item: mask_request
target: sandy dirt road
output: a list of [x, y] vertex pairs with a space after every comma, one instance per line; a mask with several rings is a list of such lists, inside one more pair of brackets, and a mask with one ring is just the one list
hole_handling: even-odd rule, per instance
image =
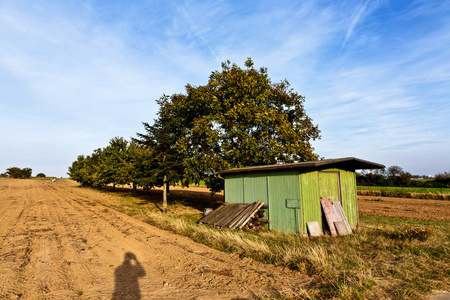
[[183, 237], [164, 231], [103, 206], [88, 198], [77, 195], [55, 182], [44, 180], [24, 180], [0, 179], [0, 299], [251, 299], [270, 293], [303, 293], [302, 289], [311, 279], [295, 272], [241, 258], [214, 250]]

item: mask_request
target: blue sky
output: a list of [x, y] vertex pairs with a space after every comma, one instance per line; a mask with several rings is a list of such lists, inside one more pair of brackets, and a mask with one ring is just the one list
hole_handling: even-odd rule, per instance
[[13, 166], [33, 168], [33, 175], [42, 172], [49, 176], [66, 177], [67, 168], [81, 154], [91, 154], [94, 149], [106, 146], [111, 138], [118, 136], [129, 138], [143, 131], [142, 122], [152, 122], [158, 109], [155, 100], [163, 95], [183, 92], [186, 84], [205, 85], [212, 71], [220, 69], [221, 62], [229, 60], [242, 66], [247, 57], [252, 57], [256, 67], [267, 67], [269, 75], [275, 83], [287, 78], [294, 90], [306, 97], [306, 112], [320, 128], [322, 139], [313, 143], [317, 154], [326, 158], [353, 156], [390, 166], [397, 165], [414, 174], [432, 175], [450, 170], [450, 1], [444, 1], [136, 1], [41, 1], [1, 0], [0, 5], [0, 173]]

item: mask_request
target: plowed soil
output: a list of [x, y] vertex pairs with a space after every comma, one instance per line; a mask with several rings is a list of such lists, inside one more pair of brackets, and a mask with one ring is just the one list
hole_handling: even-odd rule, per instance
[[[183, 237], [159, 229], [102, 205], [88, 197], [75, 194], [72, 189], [66, 188], [72, 181], [24, 180], [0, 179], [0, 299], [200, 299], [250, 299], [269, 294], [301, 294], [305, 286], [311, 279], [296, 272], [217, 251]], [[106, 199], [108, 195], [101, 194]]]
[[379, 197], [381, 196], [358, 196], [358, 208], [361, 215], [375, 216], [413, 220], [427, 221], [450, 222], [450, 201], [446, 200], [417, 199], [407, 198]]

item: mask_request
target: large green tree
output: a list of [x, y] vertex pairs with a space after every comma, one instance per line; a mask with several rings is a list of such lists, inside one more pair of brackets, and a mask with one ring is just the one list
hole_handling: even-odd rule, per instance
[[[318, 158], [310, 142], [320, 137], [318, 128], [307, 115], [304, 108], [305, 98], [291, 89], [287, 79], [274, 84], [269, 77], [266, 68], [255, 69], [250, 57], [245, 63], [245, 70], [228, 61], [222, 64], [222, 70], [212, 72], [206, 85], [200, 86], [186, 85], [186, 95], [177, 94], [160, 100], [160, 110], [154, 126], [159, 126], [162, 135], [170, 137], [168, 144], [162, 147], [164, 151], [170, 149], [175, 153], [169, 160], [177, 165], [182, 158], [184, 181], [191, 182], [206, 180], [207, 185], [214, 191], [222, 189], [222, 181], [216, 177], [216, 172], [225, 169], [248, 166], [314, 160]], [[149, 139], [155, 135], [149, 134], [148, 125], [147, 130]], [[146, 135], [140, 135], [142, 140]]]
[[166, 213], [167, 207], [167, 196], [170, 183], [176, 183], [181, 181], [185, 185], [189, 184], [183, 176], [183, 169], [184, 153], [177, 148], [177, 142], [186, 132], [182, 125], [184, 125], [174, 112], [173, 105], [178, 102], [177, 98], [185, 98], [185, 95], [175, 94], [171, 96], [163, 95], [157, 102], [160, 107], [157, 118], [152, 125], [145, 122], [143, 124], [146, 132], [145, 134], [137, 133], [138, 138], [134, 139], [134, 141], [151, 149], [152, 154], [148, 158], [150, 176], [153, 180], [156, 186], [163, 186], [163, 212]]

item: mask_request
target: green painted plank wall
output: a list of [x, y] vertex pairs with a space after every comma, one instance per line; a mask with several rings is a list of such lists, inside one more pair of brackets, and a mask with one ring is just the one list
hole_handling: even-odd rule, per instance
[[357, 197], [356, 188], [356, 176], [355, 172], [350, 171], [340, 170], [341, 184], [342, 202], [342, 206], [351, 227], [357, 227], [359, 218], [358, 217]]
[[341, 197], [340, 189], [339, 188], [340, 184], [340, 180], [339, 171], [318, 171], [319, 183], [319, 198], [330, 198], [331, 202], [340, 201]]
[[304, 173], [300, 174], [301, 189], [302, 209], [302, 230], [305, 235], [307, 233], [306, 222], [317, 221], [322, 225], [321, 214], [321, 209], [319, 195], [318, 174], [317, 170], [312, 172]]
[[[270, 222], [269, 227], [272, 230], [276, 230], [287, 233], [297, 233], [302, 231], [300, 192], [300, 187], [298, 171], [283, 171], [281, 172], [277, 172], [269, 173], [268, 178], [268, 204], [269, 208], [268, 210]], [[290, 208], [287, 207], [287, 201], [289, 204]]]
[[253, 174], [246, 174], [244, 177], [244, 203], [251, 203], [255, 202], [259, 200], [267, 204], [267, 173], [255, 173]]
[[[301, 232], [307, 234], [306, 222], [317, 221], [322, 227], [322, 215], [320, 203], [320, 197], [322, 193], [334, 194], [334, 201], [339, 201], [338, 193], [340, 195], [342, 206], [351, 227], [356, 227], [358, 223], [358, 214], [356, 190], [356, 177], [355, 172], [338, 169], [328, 169], [319, 171], [312, 171], [299, 174], [298, 170], [263, 173], [237, 174], [226, 176], [225, 185], [225, 198], [228, 203], [250, 203], [260, 200], [269, 206], [267, 218], [271, 220], [268, 229], [291, 233]], [[287, 208], [286, 199], [289, 199], [289, 206], [295, 206], [295, 201], [299, 201], [299, 209]], [[336, 191], [336, 186], [341, 188], [340, 193]], [[323, 171], [331, 172], [335, 171], [339, 173], [328, 173]], [[318, 184], [321, 177], [322, 182]]]
[[238, 174], [239, 175], [229, 175], [226, 177], [225, 184], [224, 192], [225, 194], [225, 201], [231, 203], [244, 203], [244, 178], [243, 176]]

